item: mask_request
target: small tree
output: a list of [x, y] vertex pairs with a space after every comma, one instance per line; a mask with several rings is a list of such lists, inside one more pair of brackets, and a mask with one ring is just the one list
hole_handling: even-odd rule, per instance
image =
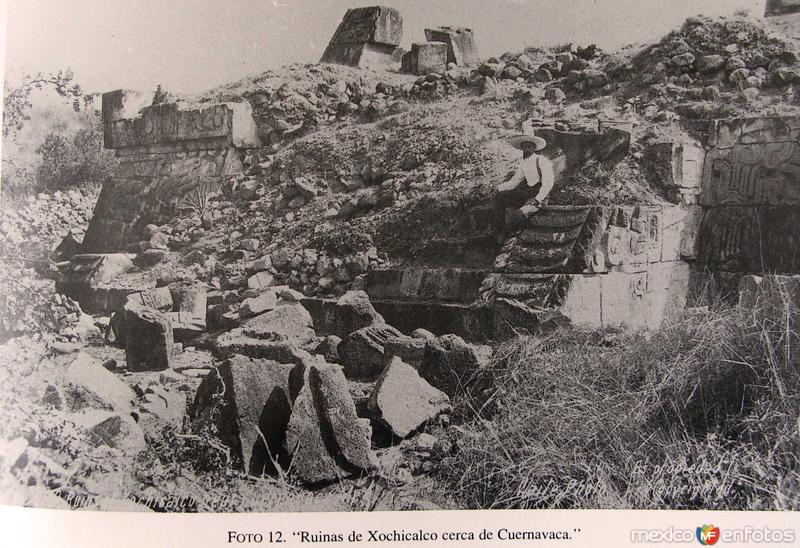
[[80, 111], [82, 99], [84, 105], [90, 104], [93, 100], [93, 96], [84, 94], [80, 86], [74, 82], [74, 76], [70, 68], [53, 73], [39, 73], [34, 76], [24, 74], [20, 86], [12, 87], [8, 80], [4, 80], [3, 127], [3, 137], [12, 137], [23, 127], [24, 123], [30, 119], [30, 110], [32, 106], [30, 98], [33, 91], [52, 87], [61, 96], [72, 100], [72, 105], [75, 112]]

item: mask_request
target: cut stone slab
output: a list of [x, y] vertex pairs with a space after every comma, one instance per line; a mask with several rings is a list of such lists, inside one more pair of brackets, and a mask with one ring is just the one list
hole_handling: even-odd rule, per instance
[[306, 370], [306, 381], [294, 404], [286, 435], [286, 447], [292, 458], [292, 468], [304, 483], [315, 485], [332, 482], [371, 468], [370, 443], [366, 429], [362, 427], [348, 392], [347, 382], [339, 367], [328, 364], [313, 364]]
[[358, 379], [368, 379], [377, 377], [382, 371], [386, 361], [384, 344], [390, 339], [403, 336], [400, 331], [388, 325], [372, 325], [355, 331], [345, 338], [339, 345], [338, 350], [341, 361], [344, 366], [345, 375], [349, 378]]
[[244, 336], [275, 341], [284, 341], [299, 347], [311, 342], [315, 337], [314, 326], [311, 316], [301, 304], [291, 303], [273, 309], [248, 320], [242, 323], [241, 332]]
[[393, 434], [401, 438], [405, 438], [429, 420], [448, 410], [450, 399], [445, 393], [433, 387], [420, 377], [415, 369], [398, 357], [392, 357], [377, 382], [369, 403], [369, 409], [378, 420], [391, 430]]
[[275, 462], [280, 466], [287, 466], [287, 454], [285, 450], [285, 437], [292, 406], [292, 394], [290, 390], [290, 380], [293, 375], [299, 375], [302, 381], [302, 369], [298, 370], [297, 366], [241, 356], [235, 356], [223, 363], [203, 379], [196, 394], [192, 414], [195, 427], [211, 424], [215, 427], [223, 443], [232, 448], [234, 465], [251, 475], [276, 474]]
[[172, 327], [169, 317], [155, 310], [130, 303], [124, 306], [124, 324], [126, 351], [126, 358], [128, 369], [134, 371], [163, 370], [171, 367], [174, 354], [174, 343]]
[[444, 335], [427, 342], [423, 363], [419, 370], [420, 376], [432, 385], [451, 397], [456, 394], [463, 393], [477, 370], [487, 366], [491, 357], [491, 348], [486, 346], [477, 346], [466, 343], [462, 338], [455, 335]]
[[[123, 381], [113, 373], [103, 367], [101, 361], [88, 354], [81, 352], [67, 368], [65, 374], [66, 381], [75, 388], [86, 393], [102, 405], [110, 408], [119, 413], [129, 413], [133, 402], [136, 398], [135, 392]], [[75, 409], [86, 405], [91, 402], [75, 402], [71, 407]]]
[[301, 363], [309, 354], [287, 341], [276, 341], [253, 338], [242, 335], [239, 328], [221, 335], [216, 339], [212, 350], [216, 356], [223, 358], [238, 354], [250, 357], [271, 360], [281, 363]]
[[403, 336], [388, 339], [384, 345], [384, 353], [386, 357], [395, 356], [401, 359], [401, 360], [415, 369], [419, 369], [422, 363], [424, 357], [427, 340], [422, 338], [410, 337]]

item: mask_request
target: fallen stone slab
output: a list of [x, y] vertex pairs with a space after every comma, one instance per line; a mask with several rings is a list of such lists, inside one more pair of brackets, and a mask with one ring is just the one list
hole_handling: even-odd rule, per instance
[[311, 486], [331, 482], [354, 475], [371, 467], [370, 444], [366, 429], [362, 426], [348, 392], [347, 382], [339, 367], [329, 364], [312, 364], [306, 371], [306, 380], [293, 406], [286, 435], [286, 446], [291, 458], [291, 467], [303, 482]]
[[142, 371], [167, 369], [171, 367], [174, 354], [174, 342], [172, 326], [169, 317], [155, 310], [130, 303], [124, 306], [124, 325], [126, 349], [126, 358], [128, 369], [132, 371]]
[[443, 335], [427, 342], [423, 361], [419, 371], [420, 376], [432, 385], [451, 397], [465, 391], [473, 381], [474, 374], [480, 369], [488, 366], [491, 356], [491, 347], [471, 345], [456, 335]]
[[68, 390], [68, 407], [74, 410], [89, 406], [95, 403], [121, 413], [129, 413], [136, 395], [132, 389], [116, 375], [103, 367], [101, 361], [86, 353], [81, 352], [67, 368], [64, 376], [66, 381], [73, 390]]
[[450, 409], [450, 399], [445, 393], [433, 387], [420, 377], [416, 370], [397, 356], [391, 358], [377, 382], [369, 402], [369, 408], [375, 418], [398, 437], [404, 438], [415, 431], [429, 420]]
[[285, 341], [299, 347], [313, 341], [315, 337], [314, 326], [311, 316], [303, 306], [297, 303], [289, 303], [268, 311], [246, 321], [242, 324], [241, 332], [244, 336], [275, 341]]
[[281, 364], [270, 360], [254, 359], [243, 356], [234, 356], [223, 363], [203, 379], [197, 391], [192, 410], [193, 425], [196, 429], [204, 426], [213, 425], [223, 443], [232, 448], [234, 465], [252, 475], [276, 474], [276, 464], [283, 467], [288, 465], [285, 438], [291, 412], [293, 396], [291, 389], [291, 377], [299, 375], [302, 383], [302, 370], [291, 364]]
[[343, 339], [338, 348], [340, 359], [344, 367], [345, 374], [348, 378], [359, 379], [368, 379], [377, 377], [382, 371], [386, 361], [384, 344], [390, 339], [403, 336], [401, 332], [391, 326], [385, 325], [373, 325], [359, 329]]
[[190, 341], [206, 331], [206, 325], [205, 321], [198, 318], [191, 313], [187, 312], [167, 312], [166, 315], [169, 319], [172, 327], [174, 341], [184, 343]]
[[242, 335], [240, 328], [221, 334], [213, 344], [212, 351], [218, 358], [223, 358], [238, 354], [250, 357], [271, 360], [281, 363], [300, 363], [309, 356], [308, 352], [298, 348], [293, 344], [287, 341], [278, 341], [259, 339]]

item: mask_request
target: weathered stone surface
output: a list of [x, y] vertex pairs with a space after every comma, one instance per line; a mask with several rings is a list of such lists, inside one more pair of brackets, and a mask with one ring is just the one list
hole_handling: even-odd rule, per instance
[[477, 49], [472, 30], [468, 28], [463, 28], [439, 27], [435, 29], [425, 29], [425, 37], [428, 42], [439, 42], [447, 44], [447, 63], [455, 63], [460, 66], [473, 65], [480, 62], [480, 57]]
[[338, 352], [338, 345], [341, 343], [342, 339], [335, 335], [331, 335], [324, 338], [322, 342], [315, 348], [314, 353], [320, 355], [322, 355], [327, 363], [339, 363], [340, 360]]
[[312, 318], [303, 306], [297, 303], [284, 304], [248, 320], [242, 324], [241, 331], [244, 336], [275, 341], [285, 341], [299, 347], [312, 341], [315, 336]]
[[109, 120], [104, 127], [104, 148], [118, 149], [175, 142], [218, 138], [222, 140], [223, 147], [229, 145], [244, 148], [260, 146], [250, 104], [245, 102], [218, 104], [197, 109], [181, 110], [177, 103], [167, 103], [144, 107], [134, 117]]
[[240, 304], [239, 313], [242, 318], [249, 318], [273, 309], [277, 306], [277, 301], [276, 294], [272, 291], [266, 291], [259, 296], [246, 299]]
[[385, 323], [383, 318], [375, 309], [370, 301], [369, 295], [365, 291], [359, 290], [357, 291], [349, 291], [336, 301], [313, 299], [304, 299], [302, 303], [309, 311], [313, 317], [317, 333], [321, 335], [334, 335], [344, 338], [358, 329], [374, 324], [381, 324]]
[[[110, 408], [119, 413], [129, 413], [133, 402], [136, 398], [134, 391], [121, 379], [103, 367], [100, 361], [85, 353], [79, 353], [75, 360], [69, 365], [65, 373], [65, 380], [71, 385], [88, 394], [102, 405]], [[82, 407], [85, 405], [73, 405], [73, 409]]]
[[132, 371], [160, 370], [171, 368], [174, 352], [174, 341], [172, 327], [169, 317], [155, 310], [132, 303], [127, 303], [124, 308], [124, 324], [127, 366]]
[[377, 420], [381, 421], [395, 435], [402, 438], [406, 437], [429, 420], [434, 418], [449, 408], [449, 398], [446, 394], [431, 386], [419, 376], [416, 370], [397, 356], [391, 358], [377, 382], [369, 402], [369, 408]]
[[339, 64], [364, 68], [369, 68], [380, 69], [396, 63], [395, 57], [395, 53], [399, 48], [391, 45], [367, 43], [331, 45], [326, 49], [325, 54], [321, 62]]
[[328, 364], [313, 364], [307, 369], [306, 381], [293, 406], [286, 434], [286, 446], [292, 460], [291, 467], [305, 483], [313, 485], [335, 481], [370, 468], [370, 442], [361, 426], [347, 388], [347, 382], [339, 368]]
[[164, 287], [152, 288], [139, 292], [130, 294], [126, 298], [126, 302], [136, 303], [141, 306], [154, 309], [163, 312], [168, 312], [172, 310], [174, 305], [172, 294], [169, 288]]
[[118, 413], [93, 409], [86, 409], [70, 416], [76, 425], [85, 429], [90, 443], [96, 446], [103, 445], [118, 449], [128, 454], [134, 455], [147, 447], [142, 431], [133, 419], [129, 416]]
[[72, 298], [79, 302], [84, 310], [93, 311], [100, 307], [95, 289], [98, 285], [109, 281], [122, 274], [131, 270], [134, 266], [131, 260], [127, 255], [119, 253], [112, 254], [82, 254], [74, 256], [69, 266], [65, 271], [62, 279], [56, 283], [56, 291]]
[[285, 438], [293, 399], [297, 394], [293, 392], [302, 381], [302, 370], [291, 364], [282, 364], [267, 360], [253, 359], [242, 356], [233, 356], [204, 378], [199, 387], [193, 404], [192, 415], [195, 429], [209, 424], [215, 427], [223, 443], [232, 448], [234, 465], [252, 475], [275, 474], [275, 463], [285, 467], [288, 463], [285, 447]]
[[424, 356], [426, 344], [428, 339], [416, 337], [408, 337], [403, 336], [388, 339], [384, 345], [384, 353], [386, 357], [395, 356], [401, 359], [405, 363], [412, 366], [414, 369], [418, 369], [422, 363]]
[[269, 272], [263, 271], [255, 274], [249, 277], [247, 281], [247, 287], [250, 289], [260, 290], [268, 288], [274, 281], [274, 278]]
[[433, 73], [442, 74], [446, 71], [447, 59], [447, 44], [440, 42], [426, 42], [422, 43], [413, 43], [410, 51], [404, 55], [401, 70], [408, 73], [420, 75], [425, 75]]
[[[343, 19], [329, 43], [333, 45], [368, 43], [384, 44], [398, 46], [402, 38], [402, 30], [403, 20], [398, 10], [381, 6], [347, 9]], [[322, 62], [326, 62], [324, 55]]]
[[[166, 423], [179, 431], [182, 427], [184, 418], [186, 414], [186, 398], [182, 393], [175, 391], [169, 390], [161, 386], [151, 384], [145, 390], [138, 407], [139, 411], [146, 416], [148, 415], [154, 417], [157, 423]], [[161, 424], [157, 424], [157, 428]]]
[[348, 378], [361, 379], [375, 378], [380, 374], [386, 362], [384, 345], [388, 339], [402, 336], [401, 332], [391, 326], [377, 324], [362, 328], [352, 333], [343, 339], [338, 348], [340, 358], [344, 367], [345, 374]]
[[420, 376], [432, 385], [450, 396], [464, 392], [469, 385], [475, 372], [479, 369], [488, 366], [492, 350], [488, 347], [470, 345], [461, 338], [455, 335], [444, 335], [427, 343], [423, 362], [419, 370]]

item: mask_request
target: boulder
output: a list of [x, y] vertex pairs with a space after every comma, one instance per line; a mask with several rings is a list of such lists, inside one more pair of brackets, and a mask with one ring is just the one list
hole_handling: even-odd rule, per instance
[[241, 318], [249, 318], [273, 309], [277, 306], [277, 298], [275, 292], [271, 291], [267, 291], [257, 296], [246, 299], [240, 304], [239, 313]]
[[327, 483], [365, 471], [371, 467], [370, 442], [367, 429], [363, 428], [348, 390], [347, 382], [339, 367], [328, 364], [311, 364], [306, 371], [305, 382], [294, 404], [286, 433], [286, 447], [291, 457], [291, 467], [302, 481], [311, 485]]
[[124, 306], [124, 325], [127, 368], [132, 371], [161, 370], [171, 368], [174, 352], [174, 341], [171, 321], [168, 316], [153, 309], [130, 302]]
[[377, 382], [369, 402], [369, 408], [374, 417], [397, 437], [405, 438], [424, 424], [450, 408], [448, 396], [422, 379], [414, 368], [398, 357], [392, 357]]
[[143, 432], [136, 422], [129, 416], [125, 414], [94, 409], [85, 409], [70, 416], [76, 425], [86, 431], [88, 441], [95, 446], [106, 446], [117, 449], [129, 455], [134, 455], [147, 448]]
[[315, 354], [322, 355], [327, 363], [339, 363], [340, 360], [338, 352], [338, 345], [341, 343], [342, 339], [335, 335], [331, 335], [324, 338], [317, 346], [314, 351]]
[[420, 376], [432, 385], [452, 397], [457, 394], [464, 392], [466, 387], [470, 384], [476, 371], [488, 365], [491, 357], [491, 348], [484, 346], [476, 346], [468, 344], [460, 336], [450, 334], [441, 336], [427, 343], [422, 365], [419, 370]]
[[293, 400], [298, 395], [291, 390], [299, 391], [299, 385], [302, 381], [302, 368], [291, 364], [282, 364], [267, 360], [250, 358], [237, 355], [223, 362], [220, 366], [205, 377], [198, 388], [192, 408], [192, 418], [195, 429], [210, 425], [214, 427], [223, 443], [232, 448], [233, 465], [251, 475], [273, 474], [277, 471], [275, 464], [285, 467], [288, 463], [285, 447], [285, 438]]
[[718, 71], [724, 68], [726, 63], [725, 58], [720, 55], [713, 54], [711, 55], [706, 55], [698, 57], [696, 61], [696, 67], [698, 72], [702, 74], [710, 74]]
[[368, 379], [377, 377], [381, 372], [386, 362], [384, 346], [388, 339], [403, 336], [400, 331], [386, 324], [377, 324], [362, 328], [345, 337], [339, 345], [338, 352], [347, 377], [354, 379]]
[[268, 288], [273, 284], [274, 278], [269, 272], [265, 271], [261, 271], [249, 277], [247, 281], [247, 285], [248, 289], [258, 290], [262, 290]]
[[[70, 392], [72, 397], [68, 406], [74, 410], [87, 406], [93, 401], [104, 407], [109, 408], [120, 413], [129, 413], [136, 395], [128, 385], [113, 373], [103, 367], [101, 361], [85, 353], [79, 353], [75, 360], [66, 368], [65, 379], [71, 388]], [[49, 396], [54, 399], [53, 393], [54, 388], [48, 387]], [[47, 391], [44, 397], [48, 397]]]

